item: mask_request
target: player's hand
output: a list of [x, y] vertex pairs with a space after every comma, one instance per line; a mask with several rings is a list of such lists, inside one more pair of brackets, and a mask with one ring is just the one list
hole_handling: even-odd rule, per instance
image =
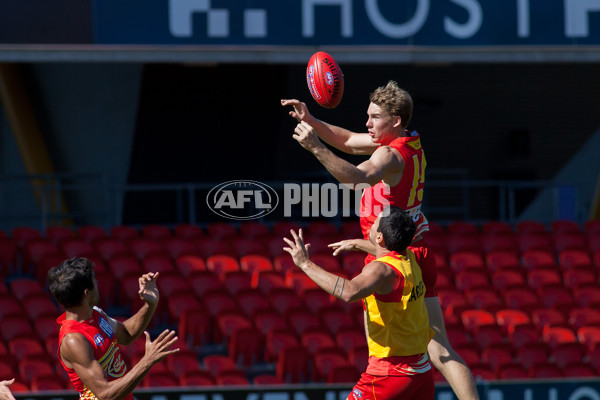
[[294, 110], [289, 112], [289, 115], [294, 118], [299, 122], [304, 121], [311, 123], [313, 122], [314, 118], [310, 113], [305, 103], [295, 99], [281, 99], [281, 106], [292, 106]]
[[293, 138], [304, 148], [309, 151], [314, 152], [316, 149], [324, 146], [322, 142], [320, 141], [316, 132], [307, 122], [301, 121], [296, 127], [294, 131]]
[[15, 400], [15, 398], [12, 393], [8, 387], [14, 383], [15, 379], [13, 378], [14, 379], [0, 381], [0, 400]]
[[159, 300], [159, 292], [156, 283], [159, 273], [146, 273], [139, 278], [139, 287], [138, 294], [140, 299], [151, 305], [156, 305]]
[[362, 239], [348, 239], [340, 241], [334, 243], [328, 244], [328, 247], [333, 249], [333, 255], [336, 256], [343, 251], [362, 251], [362, 249], [359, 245], [359, 241]]
[[145, 353], [144, 357], [153, 364], [157, 363], [169, 355], [179, 351], [179, 348], [169, 349], [173, 344], [177, 342], [178, 338], [175, 331], [171, 331], [167, 329], [162, 332], [153, 342], [150, 339], [150, 335], [146, 330], [144, 333], [146, 338], [145, 347]]
[[299, 229], [298, 235], [294, 230], [290, 230], [291, 236], [292, 234], [293, 241], [287, 238], [282, 239], [287, 243], [289, 247], [284, 247], [283, 250], [287, 252], [291, 255], [294, 262], [298, 267], [302, 268], [304, 264], [310, 261], [308, 250], [311, 244], [305, 244], [303, 238], [303, 234], [302, 229]]

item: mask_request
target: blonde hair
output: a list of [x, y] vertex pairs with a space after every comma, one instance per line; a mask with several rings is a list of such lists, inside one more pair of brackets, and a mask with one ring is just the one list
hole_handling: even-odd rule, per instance
[[409, 93], [405, 90], [399, 87], [396, 81], [390, 80], [385, 86], [381, 86], [376, 89], [370, 95], [370, 102], [375, 104], [384, 110], [391, 117], [399, 116], [402, 121], [402, 125], [405, 129], [408, 125], [412, 116], [413, 110], [413, 100]]

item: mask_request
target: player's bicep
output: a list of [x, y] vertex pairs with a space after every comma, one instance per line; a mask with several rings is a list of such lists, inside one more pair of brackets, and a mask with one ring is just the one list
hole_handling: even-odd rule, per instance
[[351, 134], [346, 142], [347, 147], [352, 154], [363, 155], [369, 155], [374, 153], [377, 149], [379, 145], [377, 143], [373, 143], [370, 136], [368, 134], [354, 133]]
[[383, 148], [379, 148], [370, 158], [370, 159], [358, 165], [358, 169], [362, 171], [365, 176], [366, 183], [373, 185], [386, 178], [401, 173], [403, 169], [403, 165], [389, 148], [385, 147]]
[[376, 261], [368, 264], [364, 267], [360, 274], [351, 279], [350, 283], [352, 290], [352, 301], [354, 301], [365, 298], [374, 293], [377, 293], [381, 291], [390, 284], [390, 280], [395, 278], [390, 272], [390, 268], [384, 264]]
[[81, 334], [69, 334], [62, 340], [60, 352], [61, 356], [66, 363], [70, 364], [81, 380], [84, 385], [96, 394], [102, 390], [108, 382], [105, 377], [102, 367], [94, 357], [92, 348], [89, 342]]

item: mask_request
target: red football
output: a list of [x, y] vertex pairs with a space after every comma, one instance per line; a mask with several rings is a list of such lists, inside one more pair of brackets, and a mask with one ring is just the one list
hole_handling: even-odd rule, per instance
[[313, 54], [309, 60], [306, 73], [308, 87], [312, 96], [318, 104], [326, 108], [334, 108], [338, 106], [342, 99], [344, 87], [344, 79], [343, 74], [339, 66], [332, 56], [325, 52], [320, 51]]

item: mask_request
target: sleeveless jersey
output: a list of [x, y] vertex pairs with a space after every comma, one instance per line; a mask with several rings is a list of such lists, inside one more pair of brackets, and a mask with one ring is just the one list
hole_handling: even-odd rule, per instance
[[[124, 376], [127, 372], [127, 368], [122, 358], [113, 327], [103, 314], [99, 308], [94, 307], [91, 319], [83, 322], [65, 319], [66, 314], [63, 314], [56, 320], [61, 326], [59, 333], [59, 343], [58, 358], [69, 377], [74, 387], [80, 394], [80, 399], [96, 399], [96, 397], [82, 382], [74, 369], [67, 367], [63, 362], [60, 356], [60, 346], [63, 338], [70, 333], [80, 333], [86, 338], [92, 347], [94, 358], [99, 362], [103, 369], [108, 381], [114, 380]], [[135, 399], [131, 393], [124, 399], [129, 400]]]
[[366, 315], [366, 328], [369, 353], [369, 363], [366, 372], [375, 375], [412, 375], [426, 372], [431, 369], [427, 353], [427, 346], [434, 333], [429, 326], [427, 311], [424, 300], [425, 288], [420, 269], [411, 251], [406, 251], [405, 255], [391, 252], [377, 259], [393, 268], [399, 278], [399, 284], [391, 293], [384, 295], [373, 294], [363, 299]]
[[421, 210], [424, 186], [426, 161], [418, 133], [414, 131], [407, 137], [399, 137], [393, 140], [388, 146], [399, 152], [405, 164], [401, 179], [395, 186], [391, 187], [382, 180], [373, 186], [364, 189], [361, 200], [360, 215], [361, 228], [364, 238], [368, 239], [371, 226], [380, 212], [388, 205], [396, 206], [410, 213], [416, 226], [415, 237], [429, 230], [428, 222]]

